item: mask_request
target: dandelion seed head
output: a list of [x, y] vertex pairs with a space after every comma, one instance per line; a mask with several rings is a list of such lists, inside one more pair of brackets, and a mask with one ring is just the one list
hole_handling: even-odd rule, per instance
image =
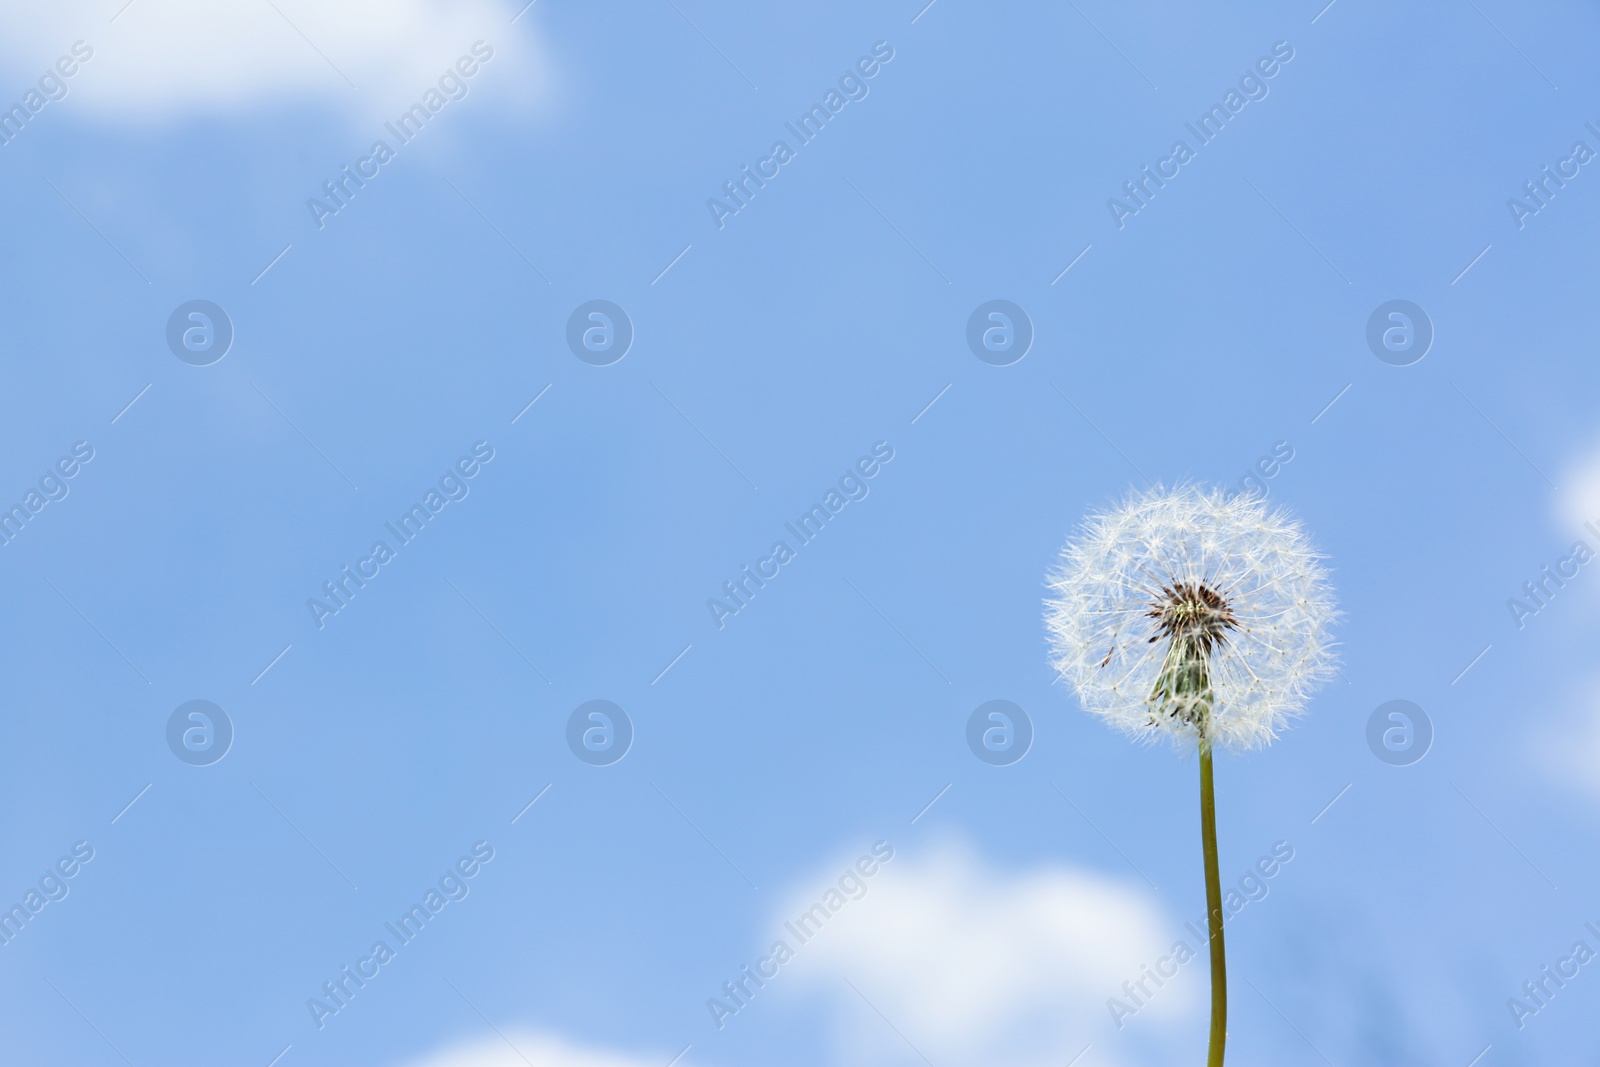
[[1120, 506], [1090, 517], [1064, 548], [1049, 578], [1045, 617], [1052, 666], [1090, 712], [1138, 738], [1194, 744], [1203, 728], [1208, 744], [1234, 749], [1256, 748], [1271, 742], [1336, 668], [1330, 629], [1337, 616], [1325, 568], [1299, 524], [1255, 495], [1225, 496], [1220, 490], [1188, 485], [1133, 493]]

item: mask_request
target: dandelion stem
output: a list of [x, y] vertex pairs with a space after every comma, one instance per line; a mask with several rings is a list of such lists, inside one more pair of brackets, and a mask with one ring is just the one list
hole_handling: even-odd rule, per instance
[[1209, 742], [1202, 736], [1199, 746], [1201, 786], [1201, 818], [1207, 902], [1207, 916], [1211, 970], [1212, 1006], [1207, 1067], [1222, 1067], [1226, 1034], [1226, 972], [1224, 948], [1222, 898], [1220, 885], [1216, 828], [1212, 754]]

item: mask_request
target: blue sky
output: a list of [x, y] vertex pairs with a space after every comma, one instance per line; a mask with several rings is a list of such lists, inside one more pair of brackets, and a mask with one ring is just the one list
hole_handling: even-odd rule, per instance
[[[1507, 1006], [1582, 941], [1599, 952], [1600, 673], [1591, 662], [1600, 585], [1589, 562], [1521, 617], [1507, 604], [1600, 528], [1592, 177], [1573, 145], [1600, 152], [1590, 7], [1241, 5], [1223, 14], [1100, 2], [996, 10], [950, 1], [765, 9], [675, 0], [584, 8], [557, 0], [212, 6], [189, 0], [100, 0], [77, 9], [0, 15], [0, 100], [28, 114], [0, 151], [8, 247], [1, 269], [0, 500], [28, 514], [0, 552], [6, 729], [0, 903], [43, 901], [0, 952], [15, 1063], [443, 1067], [777, 1064], [1159, 1064], [1202, 1055], [1205, 967], [1192, 963], [1119, 1028], [1106, 1004], [1204, 915], [1194, 759], [1112, 735], [1050, 677], [1041, 620], [1045, 570], [1083, 516], [1149, 481], [1236, 484], [1265, 457], [1291, 455], [1265, 484], [1326, 552], [1341, 608], [1342, 673], [1270, 750], [1218, 759], [1222, 878], [1234, 882], [1281, 843], [1294, 853], [1229, 924], [1231, 1064], [1568, 1063], [1590, 1047], [1600, 965], [1584, 965], [1534, 1014]], [[829, 923], [723, 1024], [706, 1005], [877, 846], [891, 853]], [[707, 605], [876, 448], [864, 490], [720, 628]], [[995, 698], [1024, 708], [1035, 736], [1021, 761], [992, 767], [967, 749], [967, 717]], [[1394, 767], [1367, 747], [1368, 718], [1397, 698], [1424, 709], [1435, 737], [1421, 761]], [[1422, 360], [1395, 367], [1367, 347], [1368, 317], [1392, 299], [1420, 306], [1435, 335]], [[1020, 361], [995, 367], [967, 347], [968, 316], [992, 299], [1023, 308], [1034, 338]], [[568, 717], [591, 699], [623, 708], [634, 736], [623, 759], [595, 766], [568, 748]], [[220, 306], [234, 330], [227, 354], [199, 367], [168, 348], [168, 318], [193, 299]], [[622, 359], [598, 367], [568, 347], [568, 317], [594, 299], [622, 308], [634, 337]], [[234, 736], [221, 758], [196, 766], [168, 744], [170, 717], [195, 699], [222, 708]], [[731, 217], [707, 204], [783, 139], [795, 154]], [[1195, 154], [1131, 216], [1107, 205], [1182, 139]], [[307, 205], [383, 139], [394, 152], [332, 216]], [[1203, 146], [1187, 128], [1276, 56], [1222, 132]], [[321, 627], [307, 604], [348, 565], [369, 578]], [[850, 98], [804, 146], [787, 128], [834, 90]], [[386, 128], [434, 88], [441, 105], [404, 145]], [[434, 889], [438, 908], [411, 942], [387, 929]], [[341, 1007], [323, 992], [345, 967], [378, 969]], [[385, 528], [418, 504], [430, 518], [404, 546]], [[1568, 163], [1539, 206], [1523, 188]]]

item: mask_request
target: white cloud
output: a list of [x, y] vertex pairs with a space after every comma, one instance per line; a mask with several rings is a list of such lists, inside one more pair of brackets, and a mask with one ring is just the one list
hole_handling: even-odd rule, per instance
[[1560, 477], [1561, 490], [1557, 500], [1558, 518], [1563, 533], [1582, 534], [1585, 523], [1593, 521], [1600, 525], [1600, 445], [1580, 455]]
[[495, 59], [473, 81], [494, 81], [522, 100], [536, 94], [544, 72], [528, 20], [510, 21], [517, 10], [501, 0], [457, 0], [448, 4], [423, 0], [255, 0], [241, 4], [212, 0], [135, 0], [118, 14], [127, 0], [101, 0], [92, 7], [61, 3], [9, 4], [0, 16], [0, 53], [13, 84], [0, 85], [0, 98], [11, 103], [80, 39], [93, 49], [93, 56], [66, 84], [75, 107], [124, 120], [151, 121], [285, 102], [306, 102], [372, 119], [416, 98], [480, 38], [495, 49]]
[[[1532, 758], [1556, 780], [1600, 797], [1600, 676], [1579, 674], [1568, 676], [1558, 675], [1558, 699], [1542, 696], [1538, 707], [1528, 709], [1525, 717], [1536, 726], [1527, 736]], [[1560, 489], [1554, 499], [1554, 521], [1560, 536], [1582, 541], [1591, 551], [1600, 550], [1600, 541], [1585, 525], [1590, 522], [1600, 529], [1600, 442], [1596, 442], [1565, 463], [1558, 478]], [[1575, 578], [1565, 574], [1566, 585], [1552, 586], [1530, 559], [1525, 576], [1536, 584], [1543, 583], [1554, 619], [1521, 589], [1507, 590], [1527, 607], [1537, 608], [1538, 620], [1527, 620], [1528, 630], [1556, 626], [1560, 618], [1568, 628], [1567, 638], [1587, 645], [1593, 633], [1587, 622], [1593, 610], [1582, 606], [1582, 600], [1600, 598], [1600, 580], [1589, 572], [1600, 570], [1600, 562], [1584, 563]], [[1536, 562], [1561, 571], [1561, 557], [1548, 551], [1545, 558]], [[1559, 629], [1546, 631], [1545, 641], [1561, 636]], [[1567, 591], [1567, 584], [1579, 586], [1578, 592]], [[1570, 552], [1575, 543], [1570, 543], [1562, 552]]]
[[[836, 996], [852, 1060], [866, 1041], [880, 1044], [872, 1058], [907, 1055], [904, 1043], [875, 1014], [879, 1012], [936, 1063], [1052, 1062], [1069, 1058], [1095, 1033], [1112, 1033], [1106, 999], [1173, 947], [1173, 925], [1140, 885], [1060, 865], [1016, 873], [995, 870], [966, 848], [946, 844], [919, 861], [900, 854], [869, 881], [866, 895], [845, 905], [779, 972], [778, 983], [792, 969], [796, 987], [822, 988]], [[1201, 991], [1193, 974], [1205, 966], [1187, 966], [1128, 1025], [1150, 1033], [1151, 1024], [1189, 1015]], [[796, 891], [777, 921], [794, 920], [835, 884], [844, 862]], [[1103, 1051], [1094, 1062], [1111, 1062]]]
[[526, 1067], [530, 1062], [543, 1067], [661, 1067], [665, 1060], [657, 1055], [648, 1058], [632, 1056], [612, 1051], [578, 1046], [551, 1035], [511, 1031], [503, 1039], [497, 1036], [445, 1048], [422, 1059], [407, 1061], [403, 1067]]

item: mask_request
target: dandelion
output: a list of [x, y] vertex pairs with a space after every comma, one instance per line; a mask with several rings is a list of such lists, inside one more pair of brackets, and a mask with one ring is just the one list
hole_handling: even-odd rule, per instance
[[1163, 739], [1198, 750], [1213, 997], [1208, 1067], [1221, 1067], [1226, 1031], [1226, 989], [1211, 750], [1217, 746], [1238, 750], [1266, 746], [1302, 709], [1311, 692], [1335, 671], [1329, 628], [1336, 615], [1326, 573], [1299, 524], [1251, 494], [1226, 498], [1220, 490], [1184, 486], [1132, 494], [1123, 505], [1090, 518], [1064, 549], [1048, 583], [1053, 595], [1045, 601], [1051, 664], [1088, 711], [1142, 740]]

